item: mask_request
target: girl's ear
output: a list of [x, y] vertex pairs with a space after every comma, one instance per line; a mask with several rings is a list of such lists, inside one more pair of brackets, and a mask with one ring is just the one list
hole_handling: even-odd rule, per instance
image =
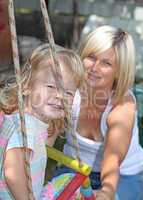
[[29, 95], [31, 92], [30, 88], [23, 88], [23, 95], [25, 96], [29, 96]]
[[24, 96], [28, 96], [31, 92], [31, 84], [28, 82], [30, 81], [26, 82], [27, 83], [23, 84], [23, 94]]

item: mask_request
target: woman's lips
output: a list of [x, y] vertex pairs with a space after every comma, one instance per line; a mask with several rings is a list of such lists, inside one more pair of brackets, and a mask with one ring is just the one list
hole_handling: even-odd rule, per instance
[[88, 73], [87, 75], [88, 79], [93, 80], [97, 80], [101, 79], [101, 77], [97, 75], [92, 73]]

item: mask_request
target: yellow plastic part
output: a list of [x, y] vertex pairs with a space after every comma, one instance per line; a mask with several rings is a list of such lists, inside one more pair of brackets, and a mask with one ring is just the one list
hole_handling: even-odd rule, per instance
[[80, 173], [86, 176], [88, 176], [91, 172], [91, 167], [85, 163], [84, 164], [83, 162], [81, 167], [78, 161], [79, 160], [73, 159], [74, 158], [68, 156], [64, 154], [60, 151], [51, 147], [47, 146], [48, 157], [59, 162], [64, 165], [70, 168], [75, 170], [75, 171]]

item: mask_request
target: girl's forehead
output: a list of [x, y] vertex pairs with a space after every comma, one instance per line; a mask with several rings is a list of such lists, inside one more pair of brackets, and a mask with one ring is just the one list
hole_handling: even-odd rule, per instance
[[[54, 73], [53, 70], [54, 70], [52, 65], [53, 65], [52, 61], [51, 60], [47, 60], [47, 62], [42, 62], [41, 61], [40, 66], [35, 75], [35, 78], [38, 80], [46, 81], [50, 81], [55, 82], [54, 74], [52, 73]], [[72, 75], [72, 69], [71, 71], [70, 67], [66, 66], [65, 64], [61, 62], [60, 65], [60, 70], [59, 72], [61, 73], [61, 77], [62, 79], [64, 75], [64, 78], [70, 74]]]
[[35, 76], [35, 78], [37, 78], [39, 80], [44, 81], [49, 80], [54, 81], [54, 78], [51, 66], [44, 66], [40, 67], [40, 68], [37, 72]]
[[[42, 67], [45, 68], [50, 68], [50, 70], [51, 70], [55, 68], [55, 63], [52, 58], [49, 57], [49, 58], [44, 57], [46, 58], [42, 60], [39, 64], [42, 69]], [[58, 57], [58, 62], [62, 70], [63, 66], [65, 66], [66, 65], [63, 60], [64, 59], [59, 59]], [[56, 67], [58, 67], [57, 65]]]
[[[58, 83], [53, 74], [52, 67], [53, 66], [49, 65], [45, 64], [46, 65], [41, 65], [41, 66], [37, 72], [34, 77], [33, 77], [36, 82], [36, 83], [40, 83], [56, 85]], [[60, 79], [59, 81], [63, 81], [64, 86], [67, 87], [67, 88], [72, 90], [77, 87], [78, 82], [79, 82], [76, 78], [75, 74], [70, 68], [65, 65], [63, 65], [61, 70]]]

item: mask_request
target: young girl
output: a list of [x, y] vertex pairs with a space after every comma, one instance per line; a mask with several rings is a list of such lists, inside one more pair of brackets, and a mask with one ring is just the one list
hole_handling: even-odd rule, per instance
[[[49, 45], [47, 44], [41, 46], [34, 50], [23, 69], [22, 74], [22, 78], [24, 102], [24, 106], [26, 126], [28, 145], [28, 150], [30, 157], [30, 165], [32, 181], [32, 185], [35, 198], [38, 200], [43, 186], [46, 163], [46, 152], [45, 145], [47, 138], [47, 130], [51, 120], [63, 119], [65, 117], [65, 113], [63, 103], [63, 98], [61, 94], [57, 89], [51, 68], [53, 63], [50, 57]], [[0, 106], [4, 113], [4, 120], [0, 131], [1, 139], [5, 133], [9, 132], [10, 137], [8, 141], [3, 159], [2, 173], [0, 179], [0, 199], [5, 200], [9, 200], [13, 199], [12, 196], [17, 200], [24, 200], [28, 199], [27, 180], [24, 169], [24, 158], [23, 160], [24, 149], [22, 143], [22, 138], [20, 128], [20, 121], [18, 111], [17, 93], [17, 88], [15, 84], [7, 84], [1, 91]], [[75, 92], [80, 83], [83, 73], [82, 65], [80, 59], [73, 51], [58, 47], [57, 49], [57, 53], [61, 68], [62, 77], [64, 85], [64, 95], [67, 101], [69, 109], [71, 107]]]
[[[120, 200], [139, 200], [143, 199], [143, 195], [142, 191], [143, 185], [143, 179], [142, 175], [143, 169], [143, 150], [139, 143], [137, 120], [136, 101], [131, 89], [134, 80], [135, 70], [135, 55], [133, 39], [130, 34], [119, 28], [108, 26], [101, 26], [93, 31], [82, 40], [79, 52], [85, 68], [85, 75], [84, 84], [75, 98], [73, 109], [75, 123], [76, 133], [80, 147], [80, 151], [81, 159], [92, 167], [93, 170], [90, 176], [92, 188], [99, 191], [97, 194], [96, 200], [113, 200], [116, 194]], [[64, 153], [75, 158], [75, 149], [73, 148], [72, 141], [70, 134], [67, 134], [67, 142], [64, 147]], [[69, 172], [69, 169], [63, 167], [59, 169], [58, 174], [65, 172]]]

